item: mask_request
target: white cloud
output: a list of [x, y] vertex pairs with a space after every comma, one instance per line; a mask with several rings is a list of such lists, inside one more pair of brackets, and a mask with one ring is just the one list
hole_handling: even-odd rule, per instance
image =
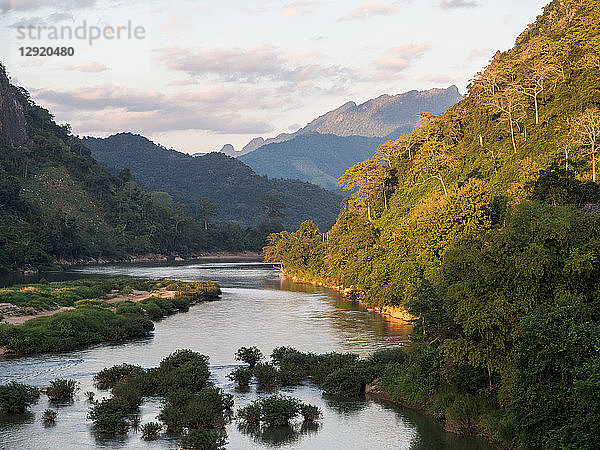
[[447, 9], [472, 8], [480, 6], [478, 2], [470, 0], [440, 0], [440, 7]]
[[353, 10], [338, 19], [338, 22], [356, 20], [364, 19], [375, 16], [384, 16], [396, 13], [400, 8], [396, 5], [387, 3], [377, 0], [366, 0]]
[[76, 71], [90, 73], [96, 73], [103, 72], [109, 69], [107, 65], [105, 64], [93, 61], [89, 61], [79, 65], [69, 65], [65, 66], [66, 70]]

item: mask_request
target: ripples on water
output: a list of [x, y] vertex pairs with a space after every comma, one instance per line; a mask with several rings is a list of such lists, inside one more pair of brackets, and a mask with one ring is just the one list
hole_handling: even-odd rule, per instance
[[[177, 442], [169, 437], [150, 443], [144, 443], [136, 432], [116, 439], [93, 433], [89, 422], [85, 418], [89, 406], [82, 393], [95, 390], [97, 399], [108, 396], [108, 392], [96, 391], [92, 384], [92, 376], [104, 367], [127, 362], [147, 367], [154, 367], [167, 355], [180, 348], [188, 348], [209, 356], [214, 384], [234, 394], [236, 409], [259, 397], [274, 393], [253, 386], [242, 392], [225, 377], [238, 364], [233, 357], [236, 349], [242, 346], [256, 345], [268, 356], [275, 347], [288, 345], [303, 351], [322, 353], [333, 351], [352, 352], [365, 356], [376, 350], [407, 344], [409, 329], [404, 323], [371, 313], [329, 290], [279, 279], [273, 267], [262, 263], [207, 262], [191, 264], [137, 264], [81, 267], [66, 273], [45, 274], [45, 279], [63, 279], [122, 276], [217, 281], [222, 287], [222, 300], [193, 306], [189, 312], [169, 317], [158, 323], [152, 337], [117, 345], [103, 345], [76, 352], [0, 360], [0, 384], [13, 380], [41, 386], [56, 378], [74, 378], [82, 385], [77, 400], [71, 405], [58, 408], [59, 417], [56, 426], [47, 429], [41, 425], [40, 416], [49, 403], [45, 397], [26, 414], [12, 417], [0, 416], [0, 449], [152, 448], [177, 448]], [[324, 397], [318, 388], [308, 382], [301, 386], [284, 388], [282, 392], [319, 406], [325, 414], [318, 428], [297, 426], [292, 429], [266, 430], [240, 430], [235, 422], [226, 426], [231, 449], [266, 448], [349, 449], [433, 449], [437, 448], [468, 449], [490, 448], [478, 440], [450, 435], [443, 432], [438, 423], [415, 412], [390, 405], [361, 399], [333, 399]], [[142, 424], [154, 420], [160, 408], [160, 401], [154, 398], [142, 405]]]

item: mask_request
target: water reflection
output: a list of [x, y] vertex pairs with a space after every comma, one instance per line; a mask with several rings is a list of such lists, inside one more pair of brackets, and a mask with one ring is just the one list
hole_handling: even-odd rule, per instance
[[293, 444], [298, 442], [301, 437], [306, 436], [313, 435], [318, 432], [321, 426], [316, 422], [305, 421], [300, 424], [294, 424], [287, 426], [276, 427], [247, 424], [238, 424], [236, 429], [243, 434], [250, 436], [256, 442], [266, 444], [270, 446], [281, 446], [285, 444]]
[[[204, 263], [115, 265], [82, 267], [66, 273], [45, 275], [46, 279], [125, 276], [190, 280], [210, 279], [221, 283], [223, 293], [222, 300], [193, 306], [187, 313], [173, 315], [157, 323], [153, 336], [119, 345], [102, 345], [79, 351], [0, 360], [0, 384], [13, 380], [43, 387], [55, 378], [70, 378], [79, 381], [81, 389], [72, 406], [60, 408], [56, 427], [45, 429], [39, 419], [49, 403], [45, 396], [24, 416], [0, 416], [0, 449], [62, 449], [95, 447], [118, 448], [179, 448], [176, 438], [164, 433], [158, 441], [146, 442], [134, 430], [126, 436], [112, 437], [95, 433], [86, 417], [90, 405], [83, 393], [93, 391], [98, 401], [110, 394], [93, 386], [93, 375], [105, 367], [123, 363], [137, 364], [147, 368], [157, 366], [162, 359], [177, 349], [188, 348], [210, 357], [211, 378], [217, 386], [234, 395], [236, 409], [275, 392], [252, 386], [239, 390], [226, 377], [239, 363], [234, 360], [235, 351], [242, 346], [257, 345], [267, 356], [277, 346], [291, 346], [305, 352], [325, 353], [333, 351], [357, 353], [364, 357], [378, 349], [396, 347], [407, 342], [410, 329], [404, 323], [368, 312], [359, 305], [348, 301], [335, 292], [312, 285], [296, 283], [280, 278], [272, 266], [258, 263], [227, 263], [213, 261]], [[300, 425], [286, 430], [239, 430], [236, 422], [226, 425], [230, 449], [300, 448], [346, 449], [350, 448], [451, 449], [482, 449], [490, 448], [477, 439], [453, 436], [444, 432], [438, 422], [419, 413], [384, 403], [358, 399], [341, 399], [324, 397], [321, 390], [310, 382], [285, 388], [280, 392], [319, 407], [324, 413], [317, 429]], [[147, 399], [140, 408], [141, 424], [155, 421], [161, 407], [160, 399]]]

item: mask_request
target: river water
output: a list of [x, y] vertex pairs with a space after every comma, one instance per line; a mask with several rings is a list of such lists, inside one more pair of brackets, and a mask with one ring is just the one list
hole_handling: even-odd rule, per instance
[[[352, 352], [365, 356], [376, 350], [408, 344], [409, 328], [397, 321], [369, 312], [329, 290], [278, 278], [276, 270], [270, 265], [260, 263], [207, 261], [202, 263], [108, 265], [77, 268], [61, 273], [44, 275], [46, 279], [67, 279], [91, 277], [132, 277], [177, 279], [186, 281], [211, 280], [220, 283], [223, 293], [219, 301], [195, 305], [187, 312], [171, 316], [155, 324], [155, 331], [151, 337], [119, 345], [104, 345], [73, 352], [0, 360], [0, 385], [13, 380], [41, 387], [56, 378], [71, 378], [80, 382], [80, 391], [71, 405], [50, 405], [45, 396], [24, 415], [0, 417], [0, 449], [148, 448], [177, 448], [177, 441], [167, 435], [149, 444], [141, 439], [139, 433], [131, 431], [127, 436], [112, 438], [94, 432], [86, 416], [89, 406], [82, 393], [94, 390], [97, 400], [109, 394], [93, 387], [92, 376], [103, 368], [122, 363], [138, 364], [145, 367], [156, 367], [162, 359], [177, 349], [187, 348], [209, 356], [211, 373], [215, 384], [234, 395], [236, 409], [259, 397], [274, 393], [255, 386], [239, 391], [225, 376], [240, 364], [233, 359], [236, 348], [256, 345], [268, 356], [275, 347], [284, 345], [311, 352], [322, 353], [333, 351]], [[227, 426], [229, 449], [273, 448], [294, 449], [484, 449], [491, 448], [479, 439], [445, 433], [436, 421], [417, 412], [386, 403], [358, 398], [344, 400], [328, 398], [313, 384], [307, 382], [301, 386], [285, 388], [279, 391], [320, 407], [324, 416], [317, 427], [302, 428], [299, 424], [292, 428], [271, 430], [259, 435], [249, 435], [239, 429], [234, 421]], [[154, 420], [160, 409], [160, 399], [151, 399], [142, 405], [142, 424]], [[45, 428], [40, 421], [41, 413], [50, 406], [58, 410], [58, 420], [55, 426]]]

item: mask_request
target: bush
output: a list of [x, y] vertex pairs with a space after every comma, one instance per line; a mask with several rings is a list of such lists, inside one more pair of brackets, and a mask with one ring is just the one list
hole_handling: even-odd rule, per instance
[[95, 393], [91, 391], [88, 391], [84, 393], [84, 394], [88, 402], [93, 402], [95, 397]]
[[406, 361], [407, 357], [406, 351], [402, 348], [395, 348], [393, 349], [386, 349], [380, 350], [374, 353], [367, 359], [367, 363], [377, 365], [398, 364], [402, 364]]
[[46, 409], [43, 413], [41, 419], [42, 422], [46, 425], [51, 425], [55, 424], [57, 417], [57, 412], [54, 410], [50, 409]]
[[258, 383], [262, 386], [269, 387], [277, 385], [278, 379], [278, 373], [276, 368], [271, 364], [266, 363], [264, 364], [257, 364], [252, 370], [253, 373]]
[[357, 396], [364, 393], [366, 384], [370, 383], [375, 377], [376, 368], [363, 363], [343, 367], [335, 371], [327, 376], [321, 386], [326, 393], [331, 395], [348, 396]]
[[12, 414], [22, 413], [32, 404], [36, 402], [39, 397], [39, 391], [37, 388], [18, 383], [14, 381], [6, 385], [0, 385], [0, 412]]
[[94, 381], [97, 385], [101, 385], [103, 387], [109, 387], [113, 386], [125, 378], [134, 374], [140, 374], [144, 372], [144, 370], [141, 366], [128, 364], [121, 364], [106, 368], [97, 373], [94, 377]]
[[228, 394], [223, 393], [220, 389], [210, 388], [195, 393], [188, 391], [179, 391], [169, 394], [158, 417], [167, 427], [169, 431], [181, 432], [185, 428], [192, 429], [205, 428], [209, 429], [216, 428], [223, 428], [225, 424], [225, 418], [224, 413], [232, 407], [232, 397]]
[[78, 383], [74, 380], [58, 379], [50, 382], [50, 386], [46, 390], [46, 394], [51, 401], [61, 401], [65, 402], [73, 400], [75, 393], [78, 389]]
[[208, 368], [208, 357], [189, 350], [178, 350], [163, 360], [156, 371], [152, 375], [157, 385], [157, 394], [163, 395], [182, 390], [188, 390], [194, 392], [201, 390], [207, 386], [210, 376], [210, 372]]
[[241, 347], [236, 351], [235, 358], [236, 360], [244, 362], [252, 368], [257, 364], [263, 359], [263, 355], [261, 351], [256, 347]]
[[142, 437], [145, 440], [149, 441], [158, 439], [160, 433], [163, 427], [160, 423], [154, 422], [150, 422], [145, 424], [141, 427]]
[[248, 386], [253, 375], [253, 373], [251, 369], [247, 367], [238, 367], [233, 370], [228, 376], [229, 380], [236, 382], [240, 386]]
[[91, 408], [88, 414], [88, 418], [92, 420], [95, 428], [99, 431], [110, 434], [121, 434], [126, 433], [130, 426], [129, 422], [125, 419], [127, 415], [133, 412], [131, 406], [121, 399], [117, 398], [109, 398], [97, 403]]
[[320, 412], [318, 408], [312, 405], [304, 404], [297, 399], [286, 396], [275, 395], [261, 399], [255, 401], [238, 411], [237, 417], [247, 424], [257, 424], [261, 422], [268, 426], [277, 427], [285, 426], [289, 425], [292, 420], [297, 417], [299, 413], [306, 414], [307, 420], [315, 420], [320, 416]]
[[304, 420], [308, 422], [313, 422], [319, 419], [322, 415], [320, 409], [316, 406], [308, 404], [300, 404], [300, 412]]
[[222, 431], [199, 429], [188, 430], [188, 433], [183, 436], [181, 440], [181, 445], [183, 449], [208, 450], [220, 450], [225, 449], [227, 442], [226, 434]]

